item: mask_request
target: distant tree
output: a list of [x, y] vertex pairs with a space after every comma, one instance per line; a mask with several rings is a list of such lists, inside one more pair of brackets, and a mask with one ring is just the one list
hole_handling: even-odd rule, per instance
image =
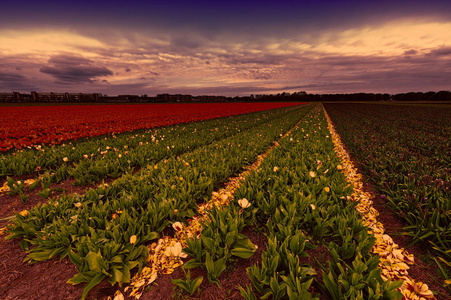
[[451, 92], [449, 91], [438, 91], [440, 92], [436, 93], [436, 100], [441, 101], [450, 101], [451, 99]]

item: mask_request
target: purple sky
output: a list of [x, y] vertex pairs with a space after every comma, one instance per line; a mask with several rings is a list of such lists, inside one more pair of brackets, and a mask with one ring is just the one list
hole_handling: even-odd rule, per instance
[[173, 1], [114, 1], [78, 1], [2, 0], [0, 6], [0, 92], [16, 91], [97, 92], [111, 95], [126, 94], [188, 93], [193, 95], [212, 94], [228, 96], [301, 91], [320, 93], [387, 92], [430, 91], [451, 90], [451, 1], [392, 1], [293, 1]]

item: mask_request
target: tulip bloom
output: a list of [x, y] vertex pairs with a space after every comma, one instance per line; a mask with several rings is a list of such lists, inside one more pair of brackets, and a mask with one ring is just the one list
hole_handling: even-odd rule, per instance
[[245, 198], [238, 200], [238, 204], [243, 208], [246, 208], [250, 206], [252, 204]]
[[177, 231], [182, 231], [183, 228], [183, 224], [179, 222], [174, 222], [176, 223], [173, 223], [172, 227]]
[[136, 243], [137, 239], [136, 235], [132, 235], [130, 238], [130, 244], [132, 244]]

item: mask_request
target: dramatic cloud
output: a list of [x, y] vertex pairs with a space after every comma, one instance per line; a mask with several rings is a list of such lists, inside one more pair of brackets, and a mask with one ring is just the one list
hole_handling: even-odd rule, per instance
[[179, 93], [235, 95], [305, 90], [310, 93], [357, 92], [387, 92], [392, 93], [410, 91], [449, 90], [451, 62], [451, 5], [449, 1], [432, 0], [427, 3], [418, 0], [380, 1], [373, 2], [352, 0], [343, 2], [320, 0], [312, 2], [283, 0], [275, 2], [246, 0], [221, 2], [207, 1], [139, 1], [139, 9], [125, 1], [111, 0], [108, 5], [98, 2], [87, 5], [53, 1], [37, 4], [33, 1], [23, 1], [29, 9], [24, 12], [15, 1], [5, 0], [4, 8], [0, 13], [0, 77], [2, 88], [27, 92], [31, 89], [44, 91], [99, 92], [110, 94], [134, 94]]
[[86, 59], [79, 55], [57, 55], [50, 58], [48, 62], [54, 66], [44, 66], [40, 68], [40, 72], [48, 74], [56, 78], [58, 83], [70, 84], [77, 83], [85, 83], [83, 82], [93, 83], [95, 78], [98, 77], [113, 75], [113, 72], [105, 67], [94, 65], [92, 60]]

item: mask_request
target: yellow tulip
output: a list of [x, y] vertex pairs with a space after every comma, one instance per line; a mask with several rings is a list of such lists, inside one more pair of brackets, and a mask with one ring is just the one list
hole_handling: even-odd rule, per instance
[[175, 242], [175, 244], [171, 247], [166, 248], [165, 255], [169, 257], [180, 257], [182, 253], [182, 248], [181, 243], [177, 242]]
[[132, 244], [136, 243], [137, 238], [136, 235], [132, 235], [130, 238], [130, 244]]
[[252, 204], [245, 198], [238, 200], [238, 204], [243, 208], [246, 208], [250, 206]]
[[125, 299], [122, 293], [118, 290], [117, 290], [114, 296], [114, 299], [112, 300], [123, 300]]
[[173, 223], [172, 227], [177, 231], [181, 231], [183, 228], [183, 224], [179, 222], [174, 222], [176, 223]]

